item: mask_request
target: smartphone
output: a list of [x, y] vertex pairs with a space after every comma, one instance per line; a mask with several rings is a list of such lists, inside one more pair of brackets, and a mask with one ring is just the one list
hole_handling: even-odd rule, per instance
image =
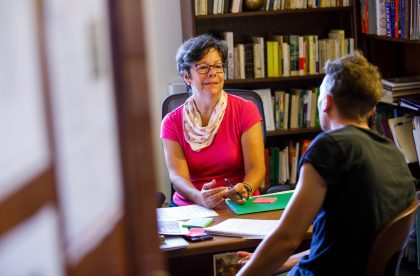
[[197, 235], [184, 235], [184, 238], [189, 241], [194, 242], [209, 240], [213, 239], [213, 236], [207, 233], [203, 233], [205, 234]]

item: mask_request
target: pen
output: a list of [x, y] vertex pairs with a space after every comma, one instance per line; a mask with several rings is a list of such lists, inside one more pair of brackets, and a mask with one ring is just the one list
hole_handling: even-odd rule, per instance
[[[233, 189], [234, 189], [234, 187], [232, 183], [226, 178], [224, 179], [227, 184]], [[243, 199], [244, 201], [244, 199], [241, 193], [237, 192], [236, 192], [240, 198], [241, 199]]]

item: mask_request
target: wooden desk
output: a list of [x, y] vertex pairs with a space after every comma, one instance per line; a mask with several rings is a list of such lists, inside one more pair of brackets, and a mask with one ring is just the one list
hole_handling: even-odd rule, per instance
[[[240, 250], [253, 251], [262, 240], [250, 240], [234, 237], [215, 236], [212, 240], [193, 243], [191, 241], [186, 248], [165, 251], [171, 275], [213, 275], [213, 255], [216, 254], [228, 252], [235, 252]], [[215, 220], [212, 225], [217, 224], [229, 218], [260, 219], [274, 220], [279, 219], [283, 211], [281, 210], [242, 215], [236, 215], [226, 206], [214, 210], [220, 215], [218, 217], [214, 217]], [[309, 245], [308, 241], [311, 239], [312, 231], [310, 228], [307, 234], [307, 240], [302, 247], [306, 249]]]

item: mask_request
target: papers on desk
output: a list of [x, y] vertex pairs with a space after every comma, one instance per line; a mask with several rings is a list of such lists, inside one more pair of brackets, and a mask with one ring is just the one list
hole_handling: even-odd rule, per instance
[[228, 219], [214, 226], [204, 228], [206, 232], [214, 235], [227, 236], [232, 236], [245, 238], [250, 239], [262, 239], [272, 231], [278, 224], [279, 220], [265, 220], [243, 219]]
[[183, 248], [187, 247], [189, 244], [186, 240], [181, 237], [166, 237], [163, 243], [160, 245], [160, 249], [165, 250], [172, 250], [176, 249]]
[[181, 221], [159, 221], [158, 219], [158, 233], [162, 235], [184, 235], [189, 233], [188, 228], [186, 228], [182, 227], [183, 222]]
[[218, 216], [217, 212], [211, 209], [201, 206], [197, 205], [190, 205], [186, 206], [167, 208], [157, 208], [157, 221], [172, 221], [185, 220], [193, 218], [202, 217], [211, 217]]

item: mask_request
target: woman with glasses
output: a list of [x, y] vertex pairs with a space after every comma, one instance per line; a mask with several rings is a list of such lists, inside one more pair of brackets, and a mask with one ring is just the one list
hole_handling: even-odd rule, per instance
[[161, 133], [165, 156], [170, 178], [175, 190], [171, 206], [179, 206], [193, 204], [198, 204], [209, 208], [213, 208], [222, 203], [226, 197], [238, 203], [243, 204], [249, 196], [259, 194], [258, 189], [264, 178], [265, 172], [263, 143], [261, 117], [255, 103], [227, 93], [223, 90], [225, 75], [226, 48], [218, 39], [206, 34], [188, 39], [178, 50], [176, 58], [178, 72], [190, 90], [191, 95], [183, 105], [166, 115], [162, 122]]

